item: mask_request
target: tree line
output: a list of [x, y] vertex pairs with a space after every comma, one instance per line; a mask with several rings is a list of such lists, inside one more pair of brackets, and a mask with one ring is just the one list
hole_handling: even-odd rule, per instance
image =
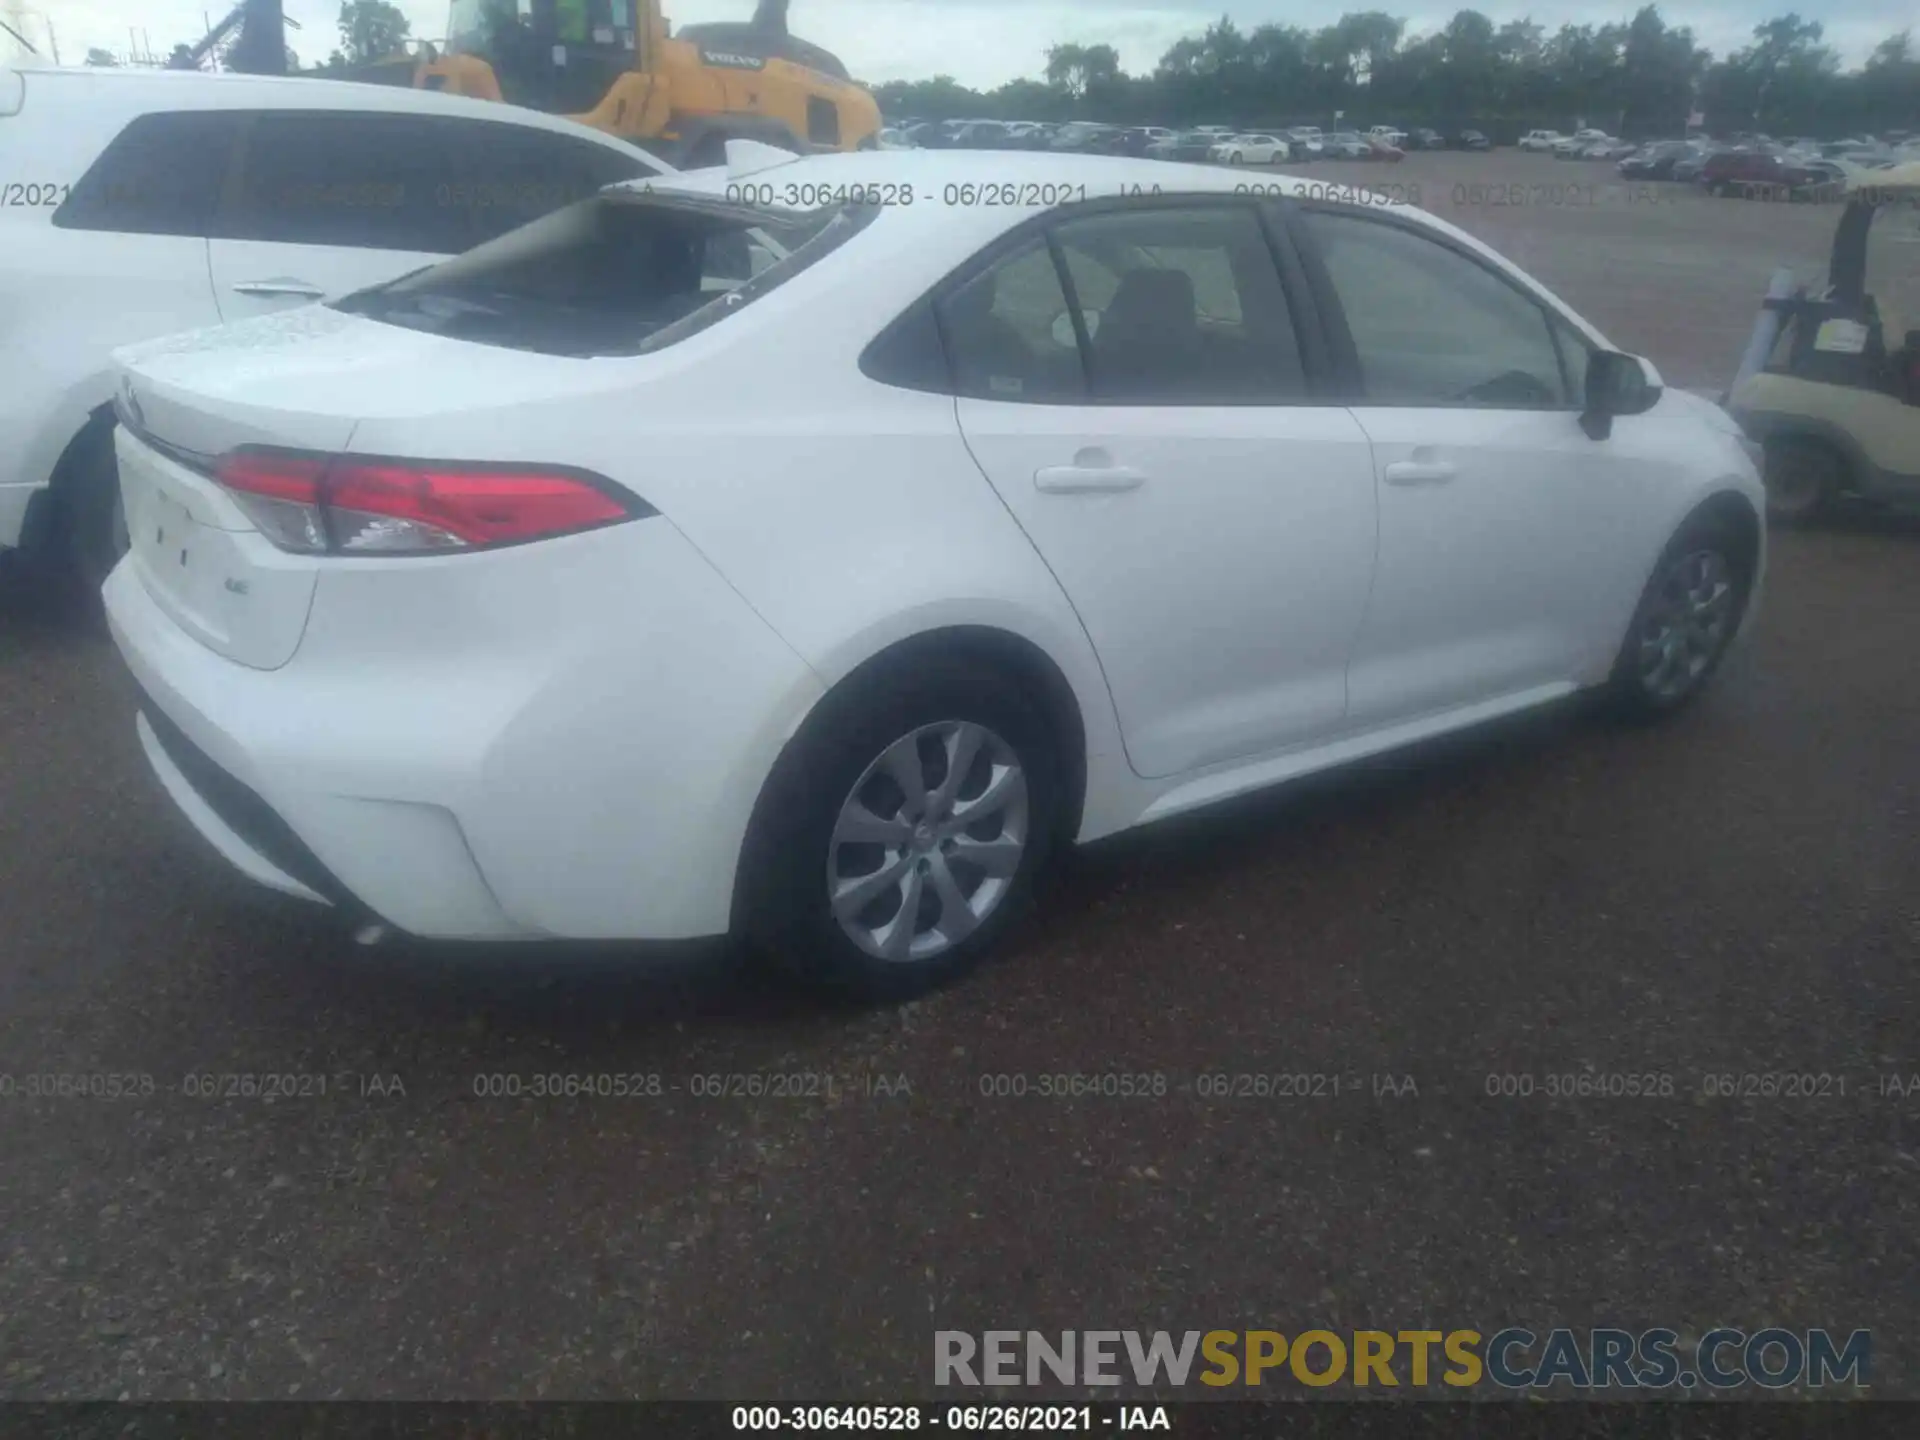
[[1226, 17], [1169, 47], [1150, 75], [1128, 75], [1111, 45], [1050, 46], [1043, 78], [1020, 78], [984, 93], [962, 86], [949, 76], [873, 87], [888, 117], [1074, 119], [1175, 126], [1222, 123], [1265, 126], [1359, 120], [1441, 129], [1480, 128], [1499, 144], [1529, 129], [1590, 125], [1633, 138], [1681, 134], [1697, 109], [1713, 133], [1753, 130], [1779, 135], [1832, 135], [1920, 128], [1920, 60], [1908, 31], [1891, 35], [1858, 70], [1845, 70], [1819, 24], [1791, 13], [1754, 27], [1752, 43], [1717, 61], [1684, 26], [1670, 26], [1651, 3], [1623, 24], [1563, 25], [1555, 34], [1526, 19], [1498, 25], [1478, 11], [1461, 10], [1436, 34], [1408, 36], [1405, 21], [1379, 11], [1349, 13], [1319, 30], [1270, 23], [1244, 32]]
[[[1498, 25], [1478, 11], [1462, 10], [1435, 34], [1410, 38], [1404, 21], [1380, 11], [1349, 13], [1319, 31], [1269, 23], [1244, 32], [1226, 17], [1169, 47], [1150, 75], [1128, 75], [1108, 44], [1050, 46], [1042, 78], [1019, 78], [990, 91], [971, 90], [948, 76], [871, 87], [888, 117], [1089, 120], [1183, 126], [1223, 122], [1268, 127], [1347, 120], [1433, 127], [1450, 134], [1471, 125], [1503, 144], [1532, 128], [1568, 129], [1584, 123], [1634, 138], [1680, 134], [1696, 110], [1710, 131], [1826, 135], [1920, 129], [1920, 56], [1908, 31], [1891, 35], [1855, 70], [1845, 70], [1819, 24], [1791, 13], [1755, 27], [1750, 44], [1719, 60], [1649, 3], [1624, 24], [1565, 25], [1553, 34], [1527, 19]], [[410, 38], [407, 18], [390, 0], [342, 0], [338, 23], [340, 45], [307, 74], [334, 75], [397, 55]], [[109, 52], [93, 51], [88, 64], [114, 64]], [[221, 50], [245, 47], [244, 30]]]
[[[410, 37], [410, 23], [403, 12], [388, 0], [341, 0], [337, 23], [339, 42], [324, 61], [304, 70], [292, 45], [284, 46], [284, 73], [339, 77], [351, 70], [384, 61], [402, 54]], [[244, 21], [206, 56], [215, 68], [257, 72], [276, 70], [271, 57], [258, 55], [258, 37], [249, 33], [249, 23]], [[98, 67], [118, 66], [122, 59], [111, 50], [97, 47], [88, 49], [84, 64]], [[190, 45], [175, 44], [166, 63], [171, 68], [193, 68]]]

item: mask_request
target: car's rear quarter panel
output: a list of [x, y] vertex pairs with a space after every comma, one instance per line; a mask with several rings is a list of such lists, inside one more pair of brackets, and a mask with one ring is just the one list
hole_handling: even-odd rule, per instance
[[[858, 359], [870, 340], [945, 273], [1019, 217], [954, 210], [911, 266], [871, 262], [855, 242], [727, 321], [642, 361], [598, 362], [606, 389], [574, 402], [555, 402], [535, 421], [510, 406], [475, 415], [445, 432], [446, 443], [476, 456], [524, 459], [527, 433], [570, 436], [567, 460], [619, 480], [657, 507], [827, 689], [900, 640], [951, 627], [984, 625], [1031, 641], [1058, 666], [1079, 702], [1092, 770], [1109, 760], [1125, 769], [1112, 704], [1090, 643], [1063, 591], [970, 456], [958, 429], [953, 398], [887, 386], [861, 375]], [[743, 760], [754, 790], [811, 707], [811, 699], [785, 715], [784, 732]], [[382, 424], [369, 420], [354, 437], [355, 450], [378, 452], [384, 442]], [[405, 423], [412, 447], [432, 443], [417, 422]], [[878, 227], [911, 216], [883, 215]], [[1088, 829], [1107, 822], [1090, 811]]]

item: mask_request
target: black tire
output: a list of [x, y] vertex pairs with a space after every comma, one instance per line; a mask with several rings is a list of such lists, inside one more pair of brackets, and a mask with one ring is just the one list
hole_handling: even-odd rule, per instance
[[[1035, 876], [1047, 859], [1061, 817], [1062, 763], [1045, 713], [1005, 671], [966, 656], [926, 657], [849, 680], [820, 706], [785, 752], [758, 805], [743, 866], [740, 931], [761, 955], [818, 992], [863, 1003], [902, 1002], [951, 983], [978, 966], [1030, 903]], [[1025, 842], [1015, 870], [976, 929], [927, 958], [884, 959], [857, 944], [833, 913], [827, 889], [837, 858], [833, 842], [842, 811], [857, 787], [888, 783], [884, 774], [863, 780], [880, 756], [910, 734], [948, 721], [980, 725], [1005, 742], [1025, 776]], [[892, 899], [897, 917], [904, 903], [890, 886], [873, 902], [883, 908]], [[945, 906], [937, 901], [928, 935], [946, 924]], [[875, 845], [875, 870], [898, 863]], [[918, 933], [923, 907], [908, 934]], [[864, 864], [843, 880], [867, 873]], [[968, 894], [978, 896], [984, 874]]]
[[66, 562], [76, 582], [96, 599], [108, 576], [128, 550], [128, 537], [114, 447], [112, 424], [95, 420], [83, 431], [62, 461], [62, 473], [55, 488]]
[[[1663, 719], [1683, 709], [1703, 691], [1720, 666], [1739, 631], [1751, 593], [1752, 567], [1745, 545], [1732, 526], [1717, 518], [1703, 517], [1687, 522], [1664, 550], [1634, 612], [1607, 686], [1608, 706], [1618, 718], [1638, 722]], [[1674, 629], [1669, 618], [1707, 588], [1694, 582], [1699, 572], [1689, 569], [1702, 557], [1715, 557], [1727, 595], [1710, 639], [1698, 622], [1680, 625], [1688, 634], [1677, 648], [1685, 682], [1669, 689], [1660, 680], [1679, 676], [1656, 668], [1661, 645], [1654, 639]]]
[[1780, 438], [1766, 442], [1763, 475], [1767, 496], [1767, 511], [1770, 522], [1786, 526], [1812, 525], [1828, 511], [1836, 495], [1845, 487], [1846, 463], [1832, 448], [1818, 441], [1798, 438]]

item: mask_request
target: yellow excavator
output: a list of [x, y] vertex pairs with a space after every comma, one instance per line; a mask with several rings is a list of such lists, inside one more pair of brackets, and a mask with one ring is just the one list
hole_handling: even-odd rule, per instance
[[790, 35], [785, 22], [789, 0], [761, 0], [751, 22], [692, 25], [673, 33], [657, 0], [453, 0], [446, 51], [425, 47], [414, 62], [412, 85], [554, 112], [641, 144], [682, 169], [723, 163], [727, 139], [753, 139], [802, 153], [876, 147], [881, 124], [878, 106], [833, 54]]

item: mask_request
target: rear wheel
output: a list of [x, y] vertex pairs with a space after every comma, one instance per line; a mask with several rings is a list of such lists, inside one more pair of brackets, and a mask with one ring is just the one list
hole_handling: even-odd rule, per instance
[[1768, 442], [1765, 448], [1764, 481], [1769, 519], [1785, 525], [1807, 525], [1823, 515], [1843, 483], [1845, 467], [1839, 455], [1827, 446], [1811, 440], [1781, 439]]
[[912, 670], [869, 677], [828, 699], [784, 757], [757, 811], [742, 928], [764, 954], [814, 987], [863, 1001], [901, 1001], [947, 984], [978, 965], [1025, 906], [1058, 821], [1061, 791], [1055, 742], [1044, 716], [1004, 673], [968, 658], [919, 661]]
[[1751, 567], [1735, 532], [1723, 522], [1697, 519], [1682, 529], [1662, 555], [1640, 601], [1613, 670], [1608, 689], [1617, 712], [1630, 719], [1656, 719], [1677, 712], [1698, 695], [1722, 662], [1744, 616], [1751, 583]]

